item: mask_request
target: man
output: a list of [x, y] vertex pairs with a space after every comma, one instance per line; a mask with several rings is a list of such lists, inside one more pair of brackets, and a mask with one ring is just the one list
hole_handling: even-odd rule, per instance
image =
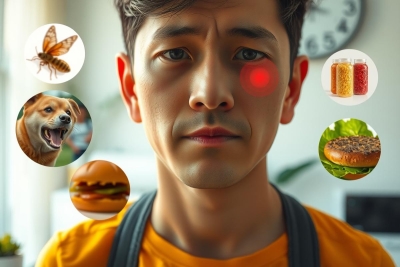
[[[279, 123], [286, 124], [292, 120], [303, 82], [308, 70], [308, 59], [304, 56], [297, 56], [298, 44], [307, 1], [240, 0], [209, 1], [128, 1], [116, 0], [120, 13], [128, 55], [118, 54], [117, 61], [121, 93], [129, 114], [133, 121], [143, 123], [148, 139], [156, 153], [159, 186], [141, 245], [138, 266], [288, 266], [288, 241], [281, 201], [277, 191], [269, 184], [266, 157], [275, 137]], [[311, 208], [307, 208], [317, 230], [320, 252], [321, 266], [394, 266], [393, 262], [377, 241], [341, 222]], [[82, 223], [71, 230], [57, 235], [46, 246], [39, 258], [38, 266], [106, 266], [115, 232], [125, 212], [108, 221]]]

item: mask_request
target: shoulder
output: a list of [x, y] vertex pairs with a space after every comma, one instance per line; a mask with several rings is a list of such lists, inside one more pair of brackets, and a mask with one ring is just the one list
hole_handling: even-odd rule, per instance
[[348, 242], [353, 241], [368, 247], [375, 247], [379, 245], [378, 241], [373, 238], [369, 235], [365, 233], [354, 228], [348, 224], [325, 213], [317, 210], [313, 208], [306, 206], [306, 208], [312, 218], [317, 230], [319, 236], [328, 239], [332, 242], [342, 242], [345, 240]]
[[39, 255], [36, 266], [46, 267], [55, 266], [69, 266], [72, 264], [78, 266], [94, 266], [90, 264], [96, 264], [96, 266], [106, 266], [109, 254], [115, 233], [125, 213], [132, 203], [129, 203], [118, 215], [106, 220], [87, 220], [78, 224], [72, 228], [68, 230], [56, 233], [48, 242], [42, 250]]
[[388, 254], [376, 239], [364, 232], [357, 230], [345, 222], [339, 220], [329, 215], [310, 207], [306, 206], [306, 208], [312, 218], [316, 228], [320, 248], [321, 262], [337, 262], [338, 266], [355, 266], [354, 264], [361, 266], [395, 266]]

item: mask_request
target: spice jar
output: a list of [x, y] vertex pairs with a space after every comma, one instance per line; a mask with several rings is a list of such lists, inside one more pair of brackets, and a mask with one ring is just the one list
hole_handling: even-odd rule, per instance
[[351, 64], [351, 60], [348, 58], [343, 58], [341, 59], [340, 59], [338, 64], [336, 68], [336, 87], [337, 95], [341, 97], [351, 97], [353, 94], [353, 65]]
[[333, 62], [331, 66], [331, 90], [332, 94], [336, 94], [336, 70], [339, 60], [340, 59], [333, 59]]
[[354, 62], [354, 94], [359, 95], [364, 95], [368, 93], [368, 67], [366, 63], [366, 59], [355, 59]]

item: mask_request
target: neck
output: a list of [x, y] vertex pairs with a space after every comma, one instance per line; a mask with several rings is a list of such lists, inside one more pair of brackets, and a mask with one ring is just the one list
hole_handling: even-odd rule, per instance
[[269, 245], [284, 233], [284, 224], [281, 204], [278, 194], [268, 182], [265, 158], [245, 177], [235, 185], [222, 189], [197, 189], [186, 186], [175, 176], [167, 175], [167, 171], [159, 161], [159, 189], [155, 200], [151, 217], [151, 222], [156, 232], [175, 246], [195, 256], [208, 258], [225, 259], [247, 255], [252, 253]]

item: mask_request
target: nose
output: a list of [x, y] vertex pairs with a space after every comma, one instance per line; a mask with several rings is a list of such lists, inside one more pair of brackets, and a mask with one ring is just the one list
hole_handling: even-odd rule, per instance
[[192, 81], [193, 81], [191, 94], [189, 100], [189, 104], [192, 109], [198, 111], [220, 109], [224, 111], [227, 111], [233, 108], [234, 104], [234, 99], [232, 93], [232, 88], [233, 84], [229, 78], [229, 71], [227, 67], [223, 65], [223, 64], [219, 57], [214, 53], [210, 53], [203, 61], [202, 63], [196, 71], [196, 75]]
[[69, 124], [71, 120], [70, 116], [63, 114], [64, 115], [60, 115], [59, 118], [61, 122], [65, 124]]

